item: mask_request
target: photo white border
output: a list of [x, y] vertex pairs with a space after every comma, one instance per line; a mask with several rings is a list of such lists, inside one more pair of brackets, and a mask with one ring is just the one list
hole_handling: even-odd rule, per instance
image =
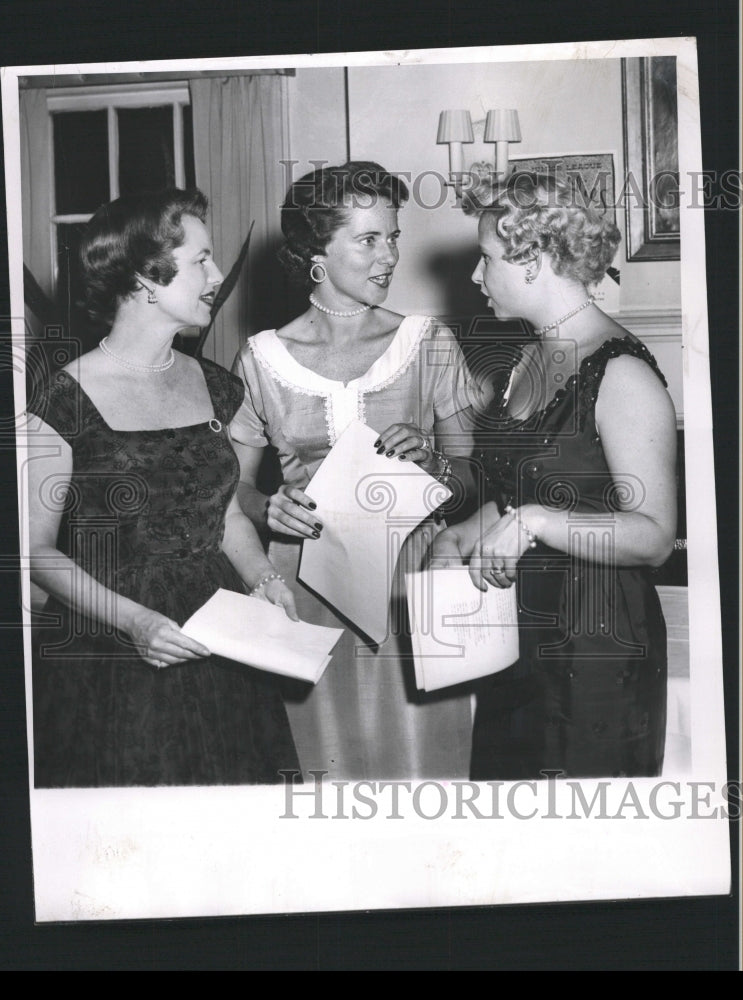
[[[287, 809], [284, 789], [266, 787], [36, 790], [30, 787], [36, 920], [40, 922], [429, 907], [726, 894], [730, 887], [729, 835], [722, 792], [726, 771], [722, 694], [722, 669], [704, 248], [704, 211], [681, 212], [681, 269], [687, 493], [693, 772], [680, 784], [681, 817], [636, 819], [636, 806], [626, 805], [629, 785], [648, 814], [654, 779], [608, 782], [608, 813], [624, 819], [550, 819], [550, 791], [557, 795], [552, 812], [570, 813], [566, 782], [519, 789], [522, 810], [539, 810], [534, 819], [453, 819], [450, 808], [440, 819], [425, 819], [409, 807], [412, 794], [401, 790], [404, 818], [388, 820], [389, 789], [378, 795], [379, 815], [369, 819], [312, 819], [311, 799], [297, 800], [297, 819], [281, 818]], [[693, 39], [665, 39], [389, 52], [21, 67], [3, 69], [3, 109], [14, 348], [14, 391], [19, 413], [25, 400], [23, 297], [18, 76], [245, 69], [254, 68], [573, 60], [676, 54], [678, 61], [680, 175], [702, 170], [696, 53]], [[30, 629], [24, 629], [28, 705], [30, 701]], [[23, 573], [23, 606], [30, 607], [28, 573]], [[21, 519], [21, 553], [27, 552], [28, 532]], [[589, 800], [599, 782], [580, 782]], [[326, 799], [324, 813], [334, 814], [335, 797]], [[34, 771], [29, 717], [30, 775]], [[26, 456], [19, 446], [19, 471]]]

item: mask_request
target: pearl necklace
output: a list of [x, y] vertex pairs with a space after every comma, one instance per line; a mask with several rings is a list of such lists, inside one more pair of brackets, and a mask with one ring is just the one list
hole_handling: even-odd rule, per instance
[[104, 337], [98, 345], [101, 351], [115, 362], [124, 367], [130, 370], [145, 373], [160, 373], [166, 371], [172, 367], [175, 361], [175, 354], [171, 346], [169, 357], [162, 363], [150, 365], [134, 363], [126, 360], [111, 351], [107, 344], [108, 337]]
[[338, 311], [327, 308], [318, 301], [312, 293], [309, 296], [310, 303], [318, 310], [328, 315], [343, 318], [347, 318], [359, 315], [369, 310], [372, 307], [369, 305], [365, 305], [357, 309], [349, 311]]
[[580, 305], [557, 320], [534, 331], [534, 335], [539, 339], [545, 334], [563, 323], [591, 305], [594, 301], [592, 296]]

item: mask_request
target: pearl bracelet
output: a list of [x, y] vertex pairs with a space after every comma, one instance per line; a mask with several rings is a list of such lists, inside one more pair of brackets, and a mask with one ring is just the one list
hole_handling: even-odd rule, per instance
[[436, 459], [438, 463], [438, 468], [434, 476], [443, 486], [448, 486], [453, 474], [452, 464], [448, 457], [443, 452], [432, 450], [432, 454]]
[[520, 528], [525, 532], [528, 538], [530, 548], [536, 548], [537, 542], [537, 536], [522, 519], [515, 508], [508, 504], [505, 508], [505, 513], [514, 515]]
[[250, 591], [249, 596], [253, 596], [257, 591], [263, 588], [271, 581], [277, 579], [285, 583], [285, 581], [282, 575], [274, 571], [264, 576], [254, 585]]

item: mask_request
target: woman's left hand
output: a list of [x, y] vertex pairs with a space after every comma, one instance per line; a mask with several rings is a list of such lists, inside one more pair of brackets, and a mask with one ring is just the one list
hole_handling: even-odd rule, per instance
[[277, 606], [282, 607], [289, 618], [294, 621], [300, 621], [296, 608], [295, 599], [292, 591], [283, 580], [278, 577], [269, 581], [253, 595]]
[[397, 423], [390, 426], [380, 435], [374, 444], [378, 454], [384, 453], [391, 458], [395, 457], [403, 461], [412, 461], [416, 463], [427, 471], [435, 465], [436, 460], [433, 454], [433, 446], [430, 435], [413, 423]]
[[464, 557], [458, 528], [454, 526], [445, 529], [436, 535], [426, 554], [426, 566], [432, 569], [441, 569], [462, 566], [464, 562]]
[[516, 579], [516, 568], [519, 560], [529, 546], [529, 539], [520, 525], [516, 516], [512, 514], [506, 514], [491, 527], [483, 533], [475, 545], [469, 562], [469, 574], [475, 586], [482, 591], [486, 591], [488, 585], [504, 588], [512, 586]]

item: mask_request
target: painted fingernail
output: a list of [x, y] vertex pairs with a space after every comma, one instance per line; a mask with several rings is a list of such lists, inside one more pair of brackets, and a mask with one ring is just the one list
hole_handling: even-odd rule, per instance
[[377, 448], [377, 454], [381, 454], [385, 451], [384, 446], [381, 446]]
[[323, 526], [322, 523], [316, 522], [315, 523], [315, 528], [319, 531], [321, 531]]
[[377, 439], [374, 443], [373, 447], [375, 448], [379, 448], [381, 444], [381, 440], [379, 439]]
[[319, 531], [313, 531], [312, 536], [313, 538], [318, 539], [320, 536]]
[[394, 449], [390, 449], [386, 454], [386, 457], [392, 457], [395, 453]]
[[399, 460], [403, 461], [406, 460], [407, 456], [404, 454], [402, 454], [398, 456]]
[[316, 509], [317, 505], [314, 501], [309, 501], [308, 504], [309, 509], [314, 510]]

